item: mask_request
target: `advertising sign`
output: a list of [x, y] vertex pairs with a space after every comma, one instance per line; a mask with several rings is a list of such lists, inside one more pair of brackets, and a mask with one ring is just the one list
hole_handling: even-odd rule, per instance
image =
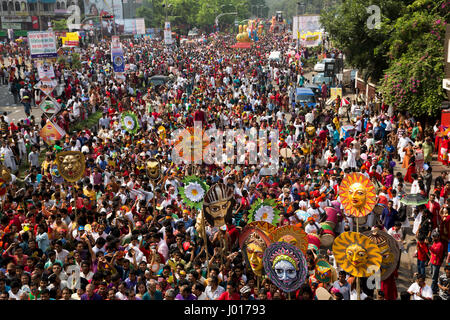
[[342, 88], [338, 88], [334, 87], [336, 88], [330, 88], [330, 99], [336, 99], [338, 95], [342, 98], [343, 97], [342, 94]]
[[40, 132], [40, 137], [49, 145], [54, 145], [56, 141], [60, 140], [65, 136], [66, 132], [60, 127], [49, 120], [47, 120], [47, 122]]
[[86, 16], [91, 15], [95, 16], [104, 15], [114, 15], [114, 19], [123, 19], [123, 8], [122, 1], [112, 0], [105, 0], [101, 1], [95, 0], [84, 0], [85, 14]]
[[40, 109], [45, 113], [52, 114], [58, 113], [61, 109], [61, 107], [57, 102], [56, 100], [51, 97], [47, 97], [46, 99], [42, 101], [39, 105]]

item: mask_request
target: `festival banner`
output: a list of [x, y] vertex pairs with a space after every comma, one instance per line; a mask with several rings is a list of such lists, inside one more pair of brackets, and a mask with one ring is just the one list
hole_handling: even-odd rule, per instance
[[55, 33], [52, 31], [33, 32], [29, 31], [28, 34], [28, 41], [30, 49], [30, 54], [32, 59], [37, 58], [46, 58], [57, 57], [57, 50]]
[[334, 100], [335, 99], [336, 99], [339, 94], [340, 98], [344, 97], [342, 95], [342, 88], [341, 88], [333, 87], [335, 88], [330, 88], [330, 99]]
[[126, 71], [125, 70], [125, 66], [123, 53], [123, 49], [121, 43], [115, 38], [111, 43], [111, 60], [113, 64], [113, 68], [114, 72], [118, 73]]
[[47, 77], [42, 77], [39, 82], [35, 85], [35, 89], [39, 89], [47, 95], [51, 95], [49, 94], [55, 89], [57, 85], [57, 81], [55, 80], [53, 80]]
[[65, 36], [66, 37], [61, 37], [62, 42], [64, 47], [78, 47], [79, 45], [79, 36], [78, 32], [67, 32]]
[[36, 60], [35, 63], [35, 65], [38, 71], [39, 79], [47, 78], [51, 79], [55, 77], [54, 69], [52, 64], [47, 61], [43, 60]]
[[60, 127], [56, 124], [52, 122], [48, 119], [47, 122], [40, 132], [40, 137], [49, 145], [54, 145], [56, 141], [58, 141], [62, 139], [66, 134], [66, 132]]
[[164, 43], [167, 44], [172, 44], [173, 42], [171, 31], [171, 26], [169, 21], [167, 21], [166, 23], [165, 21], [164, 36]]

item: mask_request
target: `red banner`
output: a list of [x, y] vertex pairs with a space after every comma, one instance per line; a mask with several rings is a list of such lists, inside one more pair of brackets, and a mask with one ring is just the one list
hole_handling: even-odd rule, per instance
[[37, 16], [32, 16], [32, 28], [35, 29], [39, 29], [39, 20]]

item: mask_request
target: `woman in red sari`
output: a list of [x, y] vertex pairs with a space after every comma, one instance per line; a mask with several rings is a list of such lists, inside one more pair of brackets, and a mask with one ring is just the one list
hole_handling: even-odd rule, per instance
[[416, 173], [415, 158], [416, 157], [412, 156], [409, 162], [409, 166], [408, 167], [407, 172], [404, 179], [407, 182], [412, 183], [414, 179], [412, 178], [412, 174], [415, 173]]

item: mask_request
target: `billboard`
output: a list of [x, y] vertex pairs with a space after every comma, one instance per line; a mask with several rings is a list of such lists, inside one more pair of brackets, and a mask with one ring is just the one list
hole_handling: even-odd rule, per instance
[[125, 34], [145, 34], [146, 32], [145, 23], [145, 19], [143, 18], [138, 18], [136, 19], [116, 19], [115, 21], [118, 26], [120, 31]]
[[123, 19], [123, 8], [122, 1], [118, 0], [103, 0], [99, 1], [93, 0], [84, 0], [85, 10], [85, 15], [92, 15], [96, 16], [110, 14], [114, 15], [115, 19]]
[[171, 26], [169, 21], [167, 21], [165, 22], [164, 35], [164, 43], [167, 44], [172, 44], [173, 42], [171, 31]]
[[28, 32], [28, 40], [30, 51], [31, 58], [40, 58], [53, 57], [57, 57], [56, 43], [56, 39], [54, 31], [44, 31], [42, 32]]
[[317, 32], [322, 29], [322, 27], [320, 23], [320, 16], [318, 15], [305, 15], [303, 16], [297, 16], [293, 17], [293, 39], [296, 39], [295, 40], [299, 38], [300, 34], [304, 34], [310, 32], [312, 33]]

